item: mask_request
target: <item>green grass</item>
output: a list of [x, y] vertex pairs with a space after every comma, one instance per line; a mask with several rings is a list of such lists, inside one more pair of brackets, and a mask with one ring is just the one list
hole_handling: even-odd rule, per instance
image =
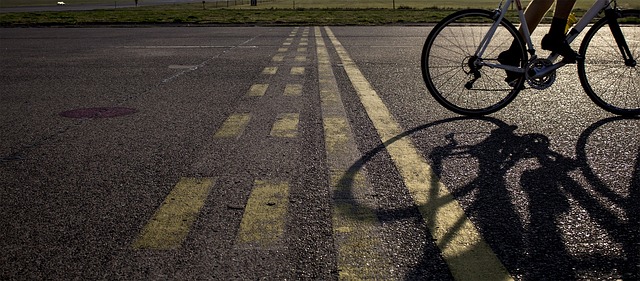
[[[57, 1], [62, 1], [68, 4], [113, 4], [115, 0], [0, 0], [0, 7], [10, 7], [33, 6], [40, 6], [55, 5]], [[116, 0], [119, 2], [126, 2], [123, 0]], [[134, 0], [132, 0], [129, 2], [134, 3]], [[145, 0], [139, 0], [140, 2]]]
[[[329, 8], [354, 9], [383, 8], [388, 9], [405, 7], [417, 9], [432, 8], [450, 8], [454, 9], [473, 8], [484, 8], [493, 9], [497, 7], [500, 0], [429, 0], [334, 0], [274, 0], [261, 3], [255, 8], [267, 8], [286, 9], [297, 8]], [[581, 0], [576, 2], [575, 9], [587, 9], [592, 5], [595, 0]], [[640, 8], [640, 0], [619, 0], [618, 3], [626, 6]], [[522, 3], [526, 6], [531, 0], [523, 0]]]
[[[249, 6], [249, 0], [230, 0], [230, 6], [226, 8], [226, 3], [205, 2], [204, 8], [201, 2], [190, 4], [174, 4], [133, 8], [110, 9], [89, 11], [42, 12], [24, 13], [0, 13], [0, 26], [36, 26], [130, 24], [206, 24], [309, 25], [371, 25], [435, 23], [455, 10], [471, 7], [494, 9], [499, 1], [494, 0], [488, 1], [484, 0], [472, 1], [466, 0], [434, 1], [414, 0], [395, 0], [395, 9], [392, 9], [394, 0], [260, 0], [258, 7]], [[579, 1], [575, 11], [580, 16], [592, 1]], [[68, 0], [68, 4], [93, 2], [114, 3], [109, 0]], [[27, 0], [0, 0], [3, 5], [17, 5], [27, 3]], [[620, 0], [621, 3], [640, 8], [640, 0]], [[30, 0], [29, 4], [49, 3], [53, 0]], [[508, 17], [515, 21], [515, 14], [511, 13]]]
[[[387, 9], [404, 7], [417, 9], [430, 8], [452, 8], [456, 9], [465, 8], [495, 8], [500, 0], [258, 0], [260, 4], [256, 7], [250, 7], [246, 5], [240, 8], [269, 9], [278, 9], [317, 8], [322, 9], [326, 8], [335, 9], [355, 9], [382, 8]], [[36, 6], [51, 5], [55, 4], [58, 0], [0, 0], [0, 7]], [[132, 4], [135, 0], [62, 0], [69, 5], [84, 4], [104, 4], [125, 3]], [[618, 0], [618, 3], [626, 7], [640, 8], [640, 0]], [[581, 0], [576, 2], [576, 8], [581, 9], [588, 9], [594, 0]], [[236, 0], [239, 4], [242, 1], [247, 5], [250, 0]], [[523, 0], [524, 5], [528, 4], [531, 0]], [[139, 0], [139, 4], [144, 4], [146, 0]], [[200, 1], [196, 0], [197, 4], [201, 7]], [[204, 0], [208, 2], [213, 2], [213, 0]], [[232, 5], [235, 0], [231, 0]], [[219, 6], [224, 6], [221, 2]], [[180, 6], [178, 5], [168, 5], [171, 6]]]
[[257, 10], [235, 9], [199, 10], [169, 10], [165, 11], [149, 10], [123, 9], [119, 10], [103, 10], [87, 12], [64, 12], [20, 13], [0, 14], [0, 26], [35, 26], [113, 24], [143, 24], [162, 23], [185, 24], [283, 24], [308, 25], [369, 25], [411, 23], [424, 23], [437, 21], [451, 12], [444, 10], [384, 10], [380, 9], [370, 10], [347, 10], [333, 9], [329, 10], [317, 9], [293, 10]]

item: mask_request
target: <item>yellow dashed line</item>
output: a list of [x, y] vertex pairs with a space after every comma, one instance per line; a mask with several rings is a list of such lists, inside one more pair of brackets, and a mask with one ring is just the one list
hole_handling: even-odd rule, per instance
[[413, 144], [409, 138], [394, 139], [404, 131], [391, 115], [386, 106], [349, 56], [345, 49], [333, 34], [329, 27], [324, 27], [343, 63], [345, 70], [382, 141], [395, 164], [421, 213], [452, 274], [456, 280], [509, 280], [513, 279], [470, 221], [459, 204], [442, 184]]
[[161, 206], [156, 212], [154, 216], [147, 224], [142, 231], [140, 237], [133, 243], [132, 247], [136, 249], [154, 249], [161, 250], [178, 248], [186, 237], [192, 224], [195, 220], [215, 181], [213, 178], [182, 178], [176, 185], [166, 198]]
[[303, 75], [305, 71], [305, 67], [292, 67], [290, 71], [290, 75]]
[[289, 186], [288, 182], [276, 182], [256, 180], [252, 191], [247, 203], [240, 226], [236, 241], [236, 246], [250, 246], [262, 248], [266, 248], [274, 246], [278, 243], [284, 232], [285, 218], [289, 202]]
[[288, 48], [280, 48], [279, 47], [278, 52], [287, 52], [288, 50]]
[[275, 75], [277, 73], [278, 67], [265, 67], [263, 71], [262, 70], [262, 74], [267, 75]]
[[307, 48], [305, 47], [299, 47], [298, 49], [297, 47], [297, 52], [302, 53], [307, 51]]
[[282, 62], [284, 59], [284, 55], [280, 54], [276, 55], [275, 54], [272, 58], [272, 61], [277, 62]]
[[278, 115], [277, 119], [272, 128], [270, 135], [274, 137], [279, 137], [290, 138], [297, 137], [298, 132], [299, 114], [297, 113], [283, 113]]
[[251, 118], [250, 114], [244, 113], [234, 114], [228, 117], [214, 136], [216, 138], [231, 138], [238, 137], [244, 130]]
[[305, 62], [306, 60], [306, 56], [304, 55], [299, 55], [295, 57], [295, 61], [298, 62]]
[[302, 92], [302, 85], [300, 84], [288, 84], [285, 86], [284, 95], [285, 96], [301, 96]]
[[267, 84], [255, 84], [253, 85], [252, 85], [247, 94], [248, 96], [252, 96], [256, 97], [260, 96], [264, 96], [267, 90], [269, 85]]

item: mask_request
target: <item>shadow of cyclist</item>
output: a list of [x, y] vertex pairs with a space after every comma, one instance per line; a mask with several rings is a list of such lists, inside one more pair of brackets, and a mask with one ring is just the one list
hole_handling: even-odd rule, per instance
[[[568, 280], [573, 278], [571, 267], [564, 261], [570, 259], [556, 225], [556, 218], [569, 210], [569, 205], [565, 196], [561, 193], [556, 180], [548, 176], [571, 168], [572, 163], [560, 155], [550, 150], [548, 137], [540, 134], [528, 134], [520, 136], [515, 133], [517, 126], [512, 126], [493, 120], [499, 127], [491, 131], [488, 137], [478, 143], [471, 145], [460, 145], [453, 134], [446, 135], [447, 144], [434, 148], [429, 156], [436, 174], [443, 175], [443, 162], [452, 157], [466, 157], [474, 159], [478, 162], [478, 175], [474, 180], [452, 192], [455, 198], [473, 197], [471, 203], [466, 206], [465, 211], [483, 233], [500, 233], [500, 235], [484, 235], [487, 242], [509, 268], [516, 268], [529, 280]], [[538, 159], [541, 168], [525, 171], [521, 177], [521, 184], [527, 196], [529, 211], [529, 222], [523, 222], [514, 205], [506, 179], [509, 172], [516, 164], [527, 159]]]
[[[462, 184], [448, 186], [454, 198], [460, 202], [465, 212], [512, 275], [525, 280], [573, 280], [584, 277], [585, 271], [610, 272], [627, 280], [637, 280], [640, 261], [640, 196], [640, 154], [636, 157], [627, 197], [623, 199], [617, 191], [611, 190], [591, 169], [587, 160], [585, 147], [590, 136], [602, 126], [622, 119], [617, 117], [602, 120], [593, 124], [580, 135], [576, 148], [576, 160], [551, 150], [548, 136], [540, 134], [516, 134], [517, 127], [489, 117], [477, 118], [458, 117], [433, 122], [404, 132], [364, 154], [340, 180], [340, 185], [348, 188], [353, 182], [352, 176], [385, 148], [401, 138], [414, 135], [416, 143], [420, 143], [419, 134], [439, 126], [458, 126], [457, 122], [483, 122], [495, 128], [479, 141], [471, 142], [453, 133], [444, 134], [444, 143], [431, 149], [417, 145], [421, 150], [430, 151], [428, 158], [434, 173], [441, 178], [448, 173], [446, 161], [456, 158], [468, 158], [463, 162], [477, 162], [477, 169], [469, 181]], [[595, 253], [577, 255], [569, 252], [568, 243], [565, 238], [568, 225], [559, 225], [560, 221], [575, 214], [569, 212], [574, 208], [583, 209], [596, 224], [590, 226], [604, 230], [622, 249], [618, 256]], [[425, 243], [425, 257], [404, 277], [408, 280], [425, 275], [424, 268], [434, 268], [432, 243]], [[388, 219], [401, 219], [418, 214], [414, 211], [403, 209], [383, 210], [377, 209], [371, 211]], [[626, 212], [627, 218], [619, 218], [600, 198], [613, 202]], [[586, 182], [574, 180], [574, 174], [582, 174]], [[595, 189], [596, 195], [589, 193], [587, 189]]]
[[[540, 134], [516, 135], [516, 128], [492, 119], [484, 119], [500, 126], [480, 142], [469, 145], [460, 144], [453, 133], [444, 136], [448, 143], [434, 148], [429, 156], [435, 173], [442, 177], [444, 163], [448, 158], [465, 157], [475, 159], [478, 163], [478, 175], [470, 182], [452, 190], [453, 197], [470, 203], [465, 205], [465, 211], [481, 231], [488, 243], [507, 267], [526, 280], [573, 280], [579, 277], [578, 272], [588, 272], [595, 269], [602, 272], [617, 272], [625, 280], [638, 280], [640, 267], [640, 203], [640, 154], [636, 158], [627, 199], [612, 189], [592, 171], [587, 159], [586, 146], [590, 136], [605, 124], [626, 119], [615, 117], [594, 123], [580, 135], [576, 149], [577, 159], [566, 157], [550, 148], [548, 136]], [[570, 255], [565, 235], [575, 235], [575, 233], [567, 234], [567, 225], [562, 226], [559, 222], [563, 217], [575, 215], [570, 213], [572, 206], [585, 210], [589, 218], [613, 240], [622, 246], [618, 256], [593, 253], [585, 255]], [[518, 178], [521, 194], [513, 196], [514, 192], [507, 182], [508, 173], [520, 162], [529, 163]], [[625, 212], [627, 218], [621, 218], [598, 198], [608, 200]], [[587, 179], [586, 183], [575, 180], [570, 173], [581, 173]], [[527, 208], [516, 207], [524, 202]]]

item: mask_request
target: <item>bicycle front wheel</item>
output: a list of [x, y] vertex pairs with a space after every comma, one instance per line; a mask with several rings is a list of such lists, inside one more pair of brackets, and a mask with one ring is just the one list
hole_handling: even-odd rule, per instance
[[421, 65], [423, 78], [430, 93], [441, 105], [450, 110], [459, 114], [473, 116], [489, 114], [499, 110], [512, 101], [523, 86], [525, 80], [523, 75], [513, 74], [508, 78], [507, 73], [504, 69], [488, 66], [500, 64], [498, 57], [500, 53], [510, 48], [513, 41], [518, 45], [518, 53], [513, 55], [509, 59], [515, 66], [525, 67], [527, 55], [524, 40], [514, 25], [505, 19], [501, 21], [481, 57], [476, 56], [477, 51], [483, 39], [488, 33], [495, 21], [495, 12], [471, 9], [457, 12], [447, 17], [437, 24], [426, 39], [422, 52]]
[[[608, 24], [610, 20], [605, 17], [594, 24], [585, 36], [580, 48], [580, 53], [586, 58], [578, 62], [578, 73], [581, 84], [592, 101], [602, 108], [612, 113], [625, 116], [635, 116], [640, 115], [640, 66], [630, 62], [625, 61]], [[620, 11], [618, 21], [625, 39], [633, 58], [637, 60], [640, 55], [640, 10], [628, 10]]]

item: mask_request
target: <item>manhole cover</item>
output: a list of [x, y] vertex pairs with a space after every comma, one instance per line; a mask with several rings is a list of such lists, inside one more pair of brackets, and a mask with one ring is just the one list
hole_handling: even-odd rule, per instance
[[98, 107], [96, 108], [84, 108], [61, 112], [60, 115], [64, 117], [73, 118], [108, 118], [122, 116], [132, 114], [137, 112], [137, 110], [133, 108], [119, 107]]

